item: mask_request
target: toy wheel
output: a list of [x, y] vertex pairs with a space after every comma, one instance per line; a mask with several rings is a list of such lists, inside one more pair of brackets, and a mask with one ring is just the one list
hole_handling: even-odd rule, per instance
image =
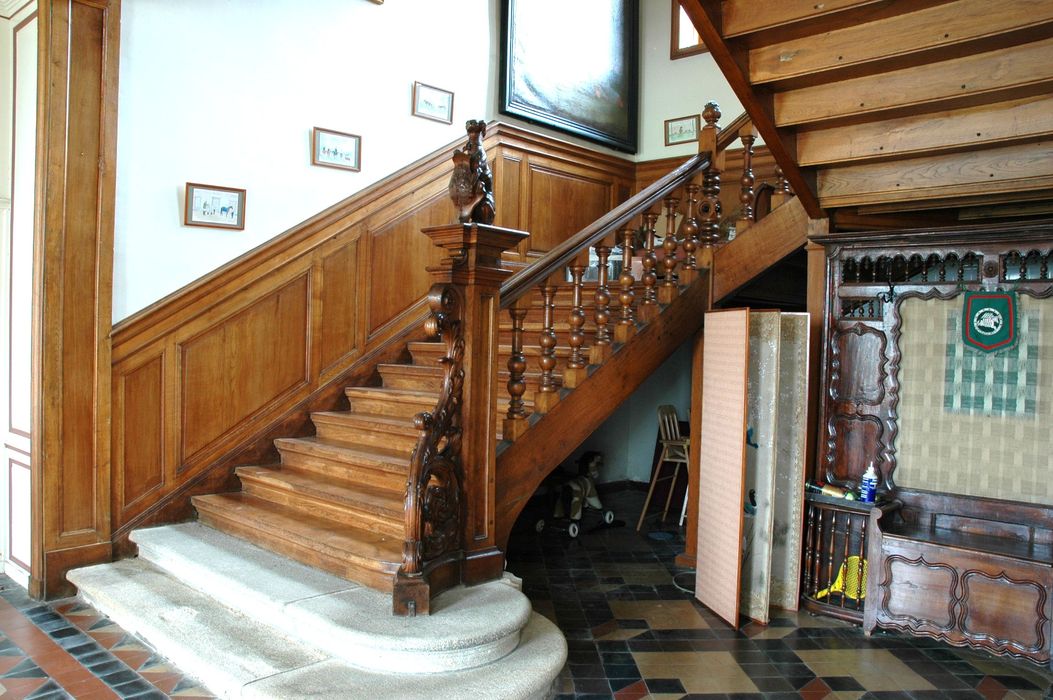
[[603, 522], [608, 525], [613, 523], [615, 519], [615, 513], [611, 510], [607, 510], [603, 512]]
[[535, 531], [539, 533], [543, 532], [545, 528], [545, 519], [539, 519], [535, 525]]
[[568, 526], [567, 531], [569, 538], [576, 538], [579, 533], [579, 524], [575, 522], [571, 522]]

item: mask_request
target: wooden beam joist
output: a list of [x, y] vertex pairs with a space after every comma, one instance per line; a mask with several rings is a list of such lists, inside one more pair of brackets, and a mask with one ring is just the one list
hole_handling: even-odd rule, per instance
[[973, 150], [1053, 136], [1053, 95], [1042, 95], [988, 105], [851, 125], [797, 132], [797, 153], [799, 164], [805, 166], [898, 158], [957, 150]]
[[992, 50], [1013, 43], [1023, 43], [1048, 37], [1053, 29], [1053, 4], [1046, 0], [959, 0], [829, 31], [821, 36], [813, 35], [754, 48], [749, 53], [750, 80], [753, 84], [777, 82], [785, 86], [791, 79], [797, 87], [806, 79], [811, 85]]
[[723, 3], [722, 34], [726, 37], [734, 37], [793, 24], [863, 7], [882, 4], [882, 0], [827, 0], [819, 4], [811, 0], [786, 0], [777, 3], [752, 0], [729, 0]]
[[796, 162], [796, 140], [792, 131], [776, 129], [772, 96], [767, 90], [755, 91], [746, 78], [748, 74], [748, 55], [744, 46], [732, 46], [725, 42], [719, 31], [721, 24], [721, 3], [717, 0], [683, 0], [682, 5], [704, 42], [756, 127], [811, 219], [825, 218], [815, 193], [814, 174], [801, 171]]
[[1020, 144], [998, 148], [820, 170], [818, 180], [820, 201], [824, 207], [860, 206], [895, 201], [914, 201], [938, 198], [953, 198], [1048, 189], [1053, 186], [1053, 141], [1048, 140], [1030, 144]]
[[905, 115], [974, 104], [981, 104], [1033, 95], [1047, 90], [1053, 83], [1053, 38], [932, 64], [902, 69], [881, 74], [808, 87], [774, 94], [775, 124], [780, 127], [833, 121], [856, 122], [876, 118], [880, 115]]

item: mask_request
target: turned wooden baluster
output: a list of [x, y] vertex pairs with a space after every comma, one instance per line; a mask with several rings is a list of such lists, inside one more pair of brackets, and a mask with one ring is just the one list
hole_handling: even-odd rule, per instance
[[603, 364], [610, 356], [612, 351], [611, 336], [609, 325], [611, 296], [608, 287], [608, 278], [609, 272], [608, 263], [610, 248], [602, 242], [595, 246], [598, 262], [598, 280], [595, 295], [595, 310], [594, 315], [596, 326], [595, 340], [589, 351], [590, 364]]
[[563, 376], [563, 386], [570, 388], [578, 387], [587, 377], [588, 355], [583, 350], [585, 339], [584, 327], [586, 320], [585, 312], [582, 306], [582, 279], [586, 267], [577, 261], [570, 267], [573, 283], [573, 297], [572, 308], [569, 314], [568, 322], [570, 327], [568, 340], [571, 350]]
[[535, 411], [539, 413], [547, 413], [559, 399], [559, 392], [553, 373], [557, 363], [555, 355], [555, 350], [557, 339], [554, 329], [554, 299], [557, 288], [547, 283], [542, 289], [544, 305], [543, 328], [539, 336], [539, 344], [541, 348], [539, 363], [541, 373], [538, 390], [535, 394], [534, 405]]
[[635, 296], [633, 289], [635, 281], [632, 275], [633, 239], [635, 231], [631, 226], [621, 230], [623, 248], [622, 269], [618, 279], [621, 290], [618, 297], [621, 308], [621, 316], [616, 324], [614, 336], [616, 342], [623, 343], [627, 342], [636, 332], [633, 304]]
[[656, 293], [657, 277], [655, 269], [657, 265], [657, 258], [655, 254], [655, 227], [660, 214], [650, 210], [644, 214], [644, 222], [646, 233], [644, 253], [642, 259], [643, 270], [641, 280], [644, 286], [643, 295], [638, 310], [638, 318], [644, 322], [649, 322], [658, 314], [659, 310]]
[[697, 264], [695, 255], [700, 243], [699, 235], [700, 223], [696, 213], [696, 206], [698, 202], [698, 194], [701, 188], [698, 184], [692, 181], [686, 185], [686, 211], [681, 221], [677, 234], [685, 254], [684, 260], [681, 265], [680, 282], [686, 285], [691, 283], [698, 277]]
[[508, 309], [512, 320], [512, 351], [507, 364], [509, 375], [507, 386], [510, 397], [509, 407], [503, 424], [502, 439], [514, 441], [526, 430], [529, 425], [523, 397], [526, 390], [526, 383], [524, 377], [527, 366], [526, 359], [523, 353], [523, 334], [524, 322], [528, 312], [526, 308], [520, 308], [518, 303]]
[[666, 215], [666, 233], [663, 242], [663, 248], [664, 256], [662, 262], [664, 273], [663, 283], [658, 290], [658, 301], [663, 304], [669, 304], [678, 296], [679, 290], [675, 270], [677, 263], [676, 256], [678, 245], [676, 234], [676, 217], [679, 204], [679, 198], [671, 194], [664, 199], [664, 203]]
[[792, 198], [794, 195], [781, 167], [776, 164], [775, 171], [777, 181], [771, 197], [770, 209], [774, 209]]
[[702, 247], [711, 248], [721, 242], [720, 226], [721, 206], [719, 197], [720, 191], [720, 176], [723, 169], [724, 153], [717, 151], [716, 145], [718, 130], [716, 124], [721, 115], [718, 104], [711, 102], [706, 105], [702, 116], [706, 123], [700, 136], [700, 147], [710, 151], [712, 155], [710, 166], [704, 171], [702, 188], [703, 198], [699, 214], [699, 235]]
[[740, 181], [741, 185], [740, 200], [742, 207], [742, 212], [736, 223], [736, 235], [744, 231], [754, 222], [755, 212], [755, 193], [754, 189], [755, 179], [752, 165], [753, 155], [753, 145], [757, 137], [756, 127], [750, 121], [739, 133], [743, 146], [743, 173]]

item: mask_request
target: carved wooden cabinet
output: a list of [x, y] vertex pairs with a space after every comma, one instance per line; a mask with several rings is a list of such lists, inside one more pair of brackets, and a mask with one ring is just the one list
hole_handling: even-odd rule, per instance
[[825, 246], [827, 255], [826, 286], [827, 293], [822, 364], [820, 434], [815, 475], [818, 480], [854, 488], [871, 461], [879, 473], [879, 493], [893, 490], [897, 461], [895, 444], [898, 428], [900, 307], [906, 299], [952, 299], [964, 291], [998, 287], [1010, 289], [1039, 298], [1053, 295], [1053, 248], [1049, 226], [1019, 225], [959, 227], [933, 231], [922, 230], [830, 235], [811, 239]]
[[869, 554], [870, 570], [864, 628], [868, 633], [879, 627], [935, 638], [957, 646], [972, 646], [1045, 664], [1050, 662], [1050, 626], [1053, 585], [1053, 534], [1049, 508], [1013, 502], [916, 492], [901, 492], [896, 509], [874, 509], [871, 514]]

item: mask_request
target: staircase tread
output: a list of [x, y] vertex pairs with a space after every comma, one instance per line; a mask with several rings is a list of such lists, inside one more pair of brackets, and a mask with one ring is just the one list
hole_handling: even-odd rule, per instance
[[283, 448], [312, 454], [316, 456], [335, 458], [350, 462], [361, 461], [396, 467], [401, 471], [409, 466], [409, 455], [402, 451], [385, 449], [380, 447], [352, 446], [326, 439], [313, 436], [296, 438], [280, 438], [274, 442], [279, 449]]
[[378, 424], [392, 427], [416, 429], [412, 418], [364, 412], [350, 411], [324, 411], [312, 413], [312, 419], [321, 417], [323, 421], [327, 419], [339, 421], [345, 421], [355, 423], [360, 422]]
[[349, 396], [361, 394], [376, 395], [374, 398], [379, 397], [401, 398], [425, 400], [435, 400], [439, 397], [440, 393], [435, 391], [431, 391], [388, 387], [348, 387], [344, 393]]
[[378, 370], [382, 373], [386, 371], [390, 371], [431, 376], [441, 376], [444, 370], [438, 363], [434, 365], [404, 364], [398, 363], [386, 363], [378, 365]]
[[369, 485], [357, 483], [353, 485], [346, 481], [314, 474], [309, 475], [273, 467], [256, 466], [252, 467], [239, 467], [236, 471], [239, 477], [246, 476], [251, 479], [286, 486], [298, 493], [341, 505], [366, 505], [372, 508], [396, 512], [401, 517], [404, 510], [404, 499], [402, 495], [379, 489]]
[[247, 517], [252, 519], [255, 528], [332, 556], [348, 554], [357, 558], [397, 566], [402, 562], [402, 541], [393, 537], [335, 522], [331, 520], [291, 509], [242, 492], [235, 492], [194, 497], [193, 502], [199, 511], [203, 509], [227, 511], [229, 519], [242, 520]]

